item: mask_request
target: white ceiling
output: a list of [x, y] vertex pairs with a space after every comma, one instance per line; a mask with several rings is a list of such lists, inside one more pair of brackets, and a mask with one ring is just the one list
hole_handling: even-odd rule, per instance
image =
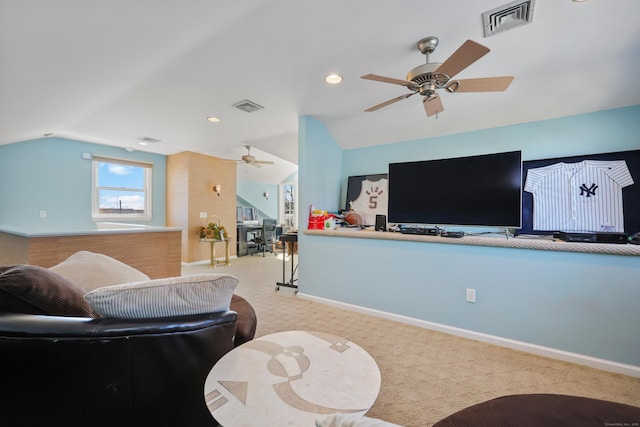
[[[640, 104], [640, 86], [636, 81], [640, 63], [640, 1], [636, 0], [536, 0], [533, 23], [484, 39], [481, 13], [510, 2], [503, 0], [325, 0], [321, 1], [267, 0], [222, 1], [218, 0], [0, 0], [0, 145], [40, 137], [47, 134], [165, 154], [189, 150], [224, 158], [240, 158], [248, 143], [259, 160], [277, 160], [277, 165], [244, 171], [263, 174], [254, 180], [278, 182], [297, 169], [297, 124], [299, 115], [311, 115], [324, 123], [341, 148], [346, 149], [431, 137]], [[491, 52], [455, 76], [461, 78], [513, 75], [516, 79], [505, 93], [441, 93], [445, 112], [427, 119], [418, 95], [369, 114], [363, 109], [408, 92], [401, 86], [364, 80], [360, 76], [369, 73], [403, 79], [408, 71], [426, 61], [414, 44], [430, 34], [439, 37], [440, 43], [430, 60], [441, 63], [468, 38], [488, 46]], [[232, 104], [247, 99], [266, 107], [253, 113], [236, 110]], [[331, 71], [344, 75], [343, 84], [329, 87], [322, 78]], [[162, 140], [145, 148], [138, 145], [138, 138], [144, 136]], [[223, 122], [212, 125], [205, 117], [218, 115]]]

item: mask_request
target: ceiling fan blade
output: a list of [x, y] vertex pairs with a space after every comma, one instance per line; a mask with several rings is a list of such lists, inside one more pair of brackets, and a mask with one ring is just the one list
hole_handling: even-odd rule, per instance
[[467, 40], [446, 60], [438, 67], [437, 72], [445, 74], [451, 78], [458, 73], [488, 53], [490, 49], [478, 43], [471, 40]]
[[426, 97], [423, 99], [423, 103], [427, 116], [429, 117], [436, 114], [444, 111], [443, 105], [441, 100], [438, 95], [434, 95], [430, 97]]
[[455, 80], [451, 81], [447, 84], [446, 89], [449, 92], [484, 92], [503, 91], [507, 89], [513, 80], [515, 76], [502, 76], [498, 77], [480, 78]]
[[386, 106], [396, 102], [407, 98], [413, 95], [418, 92], [411, 92], [413, 93], [406, 94], [392, 99], [376, 105], [369, 108], [364, 111], [366, 112], [370, 112], [375, 111]]
[[275, 163], [272, 161], [258, 161], [258, 160], [253, 162], [254, 165], [258, 164], [263, 165], [272, 165]]
[[409, 86], [414, 84], [414, 83], [410, 81], [392, 78], [377, 75], [371, 74], [361, 76], [362, 80], [363, 79], [388, 83], [396, 84], [405, 86]]

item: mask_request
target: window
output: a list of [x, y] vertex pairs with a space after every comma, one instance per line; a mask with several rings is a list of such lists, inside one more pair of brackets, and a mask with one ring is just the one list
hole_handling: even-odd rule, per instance
[[281, 222], [285, 230], [292, 230], [297, 228], [296, 207], [297, 195], [295, 190], [296, 186], [292, 183], [285, 183], [280, 185], [281, 200], [280, 207], [280, 212]]
[[118, 159], [94, 156], [92, 163], [92, 219], [97, 220], [118, 220], [125, 219], [148, 220], [152, 219], [151, 203], [152, 164]]

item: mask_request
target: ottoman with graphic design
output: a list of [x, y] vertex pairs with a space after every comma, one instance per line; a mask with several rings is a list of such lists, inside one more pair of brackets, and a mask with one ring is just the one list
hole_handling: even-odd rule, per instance
[[205, 386], [205, 396], [207, 405], [215, 419], [225, 427], [291, 425], [312, 425], [321, 416], [336, 413], [350, 413], [364, 415], [374, 403], [380, 389], [381, 377], [377, 364], [367, 352], [357, 345], [345, 339], [326, 333], [306, 331], [288, 331], [264, 336], [248, 342], [234, 349], [219, 360], [208, 375]]

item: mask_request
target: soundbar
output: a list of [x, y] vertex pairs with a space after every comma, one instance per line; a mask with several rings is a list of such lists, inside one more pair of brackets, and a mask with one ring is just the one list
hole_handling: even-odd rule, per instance
[[567, 242], [577, 242], [600, 243], [605, 243], [626, 244], [628, 241], [628, 237], [627, 233], [611, 232], [583, 233], [571, 232], [558, 232], [554, 233], [554, 237]]

